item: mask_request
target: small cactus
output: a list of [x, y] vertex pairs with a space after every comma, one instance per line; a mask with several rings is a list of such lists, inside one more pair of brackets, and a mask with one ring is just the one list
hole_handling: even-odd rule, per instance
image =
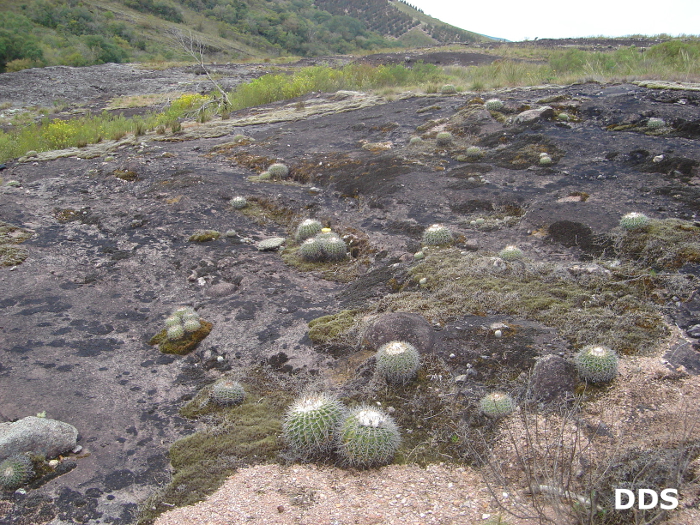
[[361, 406], [352, 410], [339, 426], [337, 446], [340, 455], [348, 465], [356, 467], [368, 467], [385, 465], [390, 463], [401, 442], [399, 429], [391, 417], [379, 409], [368, 406]]
[[301, 258], [307, 261], [312, 262], [316, 262], [322, 260], [324, 256], [324, 253], [321, 246], [321, 242], [315, 237], [311, 237], [313, 238], [306, 239], [301, 245], [298, 252]]
[[341, 238], [334, 234], [334, 235], [318, 239], [325, 259], [333, 261], [343, 260], [347, 254], [347, 247], [345, 243]]
[[296, 230], [295, 239], [297, 242], [301, 242], [316, 235], [321, 231], [323, 227], [321, 223], [317, 220], [313, 219], [306, 219], [299, 224]]
[[282, 178], [286, 177], [289, 173], [289, 168], [285, 164], [279, 163], [275, 163], [269, 166], [267, 171], [271, 177], [276, 179], [278, 178]]
[[513, 412], [515, 408], [515, 404], [512, 398], [508, 394], [501, 392], [493, 392], [483, 397], [480, 401], [479, 406], [482, 413], [491, 418], [498, 418], [506, 416]]
[[441, 87], [441, 94], [453, 94], [457, 93], [457, 90], [454, 85], [450, 84], [447, 84]]
[[642, 213], [635, 212], [631, 212], [623, 216], [620, 221], [620, 227], [627, 230], [632, 230], [640, 228], [647, 226], [649, 222], [649, 218]]
[[245, 208], [248, 204], [247, 200], [245, 197], [241, 196], [236, 196], [230, 200], [230, 205], [235, 209], [241, 209]]
[[6, 459], [0, 463], [0, 489], [5, 490], [15, 490], [28, 482], [34, 476], [34, 472], [32, 462], [26, 455], [15, 455]]
[[648, 119], [647, 123], [647, 127], [651, 128], [652, 129], [657, 129], [661, 128], [665, 126], [665, 121], [662, 119], [653, 117]]
[[409, 145], [413, 146], [418, 145], [423, 143], [423, 141], [421, 137], [416, 136], [412, 136], [409, 141]]
[[175, 341], [180, 339], [184, 337], [185, 333], [185, 328], [180, 324], [171, 326], [167, 328], [167, 339], [171, 341]]
[[587, 382], [596, 383], [602, 383], [611, 381], [617, 375], [618, 365], [618, 358], [616, 353], [606, 346], [598, 345], [596, 346], [588, 346], [582, 349], [575, 357], [575, 364], [580, 377]]
[[441, 224], [433, 224], [425, 230], [422, 237], [422, 241], [424, 245], [435, 246], [441, 246], [451, 244], [453, 241], [453, 237], [451, 232], [448, 228]]
[[466, 156], [471, 159], [481, 158], [484, 154], [482, 148], [481, 148], [477, 146], [471, 146], [467, 148], [466, 152]]
[[385, 377], [389, 383], [400, 384], [404, 384], [410, 381], [415, 377], [420, 365], [420, 357], [419, 353], [414, 346], [406, 342], [400, 341], [392, 341], [381, 346], [376, 355], [376, 369], [377, 373]]
[[210, 393], [210, 397], [217, 405], [225, 406], [236, 405], [242, 403], [246, 395], [244, 387], [239, 382], [224, 378], [217, 381], [213, 386]]
[[487, 100], [484, 104], [484, 107], [489, 111], [496, 111], [501, 110], [504, 104], [501, 100], [497, 98]]
[[346, 410], [343, 404], [333, 397], [324, 393], [302, 396], [290, 407], [285, 417], [283, 428], [284, 439], [294, 451], [303, 456], [313, 456], [329, 452], [334, 448], [336, 432]]
[[185, 332], [195, 332], [201, 328], [201, 324], [199, 319], [193, 318], [189, 318], [184, 320], [182, 326]]
[[548, 155], [545, 154], [540, 156], [539, 160], [539, 164], [542, 165], [549, 165], [553, 162], [552, 158]]
[[513, 245], [507, 246], [499, 252], [498, 256], [502, 259], [506, 261], [512, 261], [521, 259], [523, 257], [523, 253], [520, 249]]
[[453, 137], [451, 133], [446, 131], [442, 131], [436, 135], [436, 141], [438, 146], [445, 147], [451, 145], [453, 141]]

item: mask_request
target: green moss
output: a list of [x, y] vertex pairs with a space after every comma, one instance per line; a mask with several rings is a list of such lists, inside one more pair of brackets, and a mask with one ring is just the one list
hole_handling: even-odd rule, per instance
[[0, 244], [19, 244], [27, 240], [32, 237], [33, 233], [30, 231], [14, 225], [0, 221]]
[[198, 330], [191, 332], [186, 332], [183, 338], [178, 340], [172, 341], [167, 338], [167, 329], [164, 329], [150, 339], [149, 344], [153, 346], [158, 345], [161, 352], [169, 354], [185, 355], [195, 349], [202, 340], [208, 336], [214, 324], [200, 319], [201, 326]]
[[218, 239], [221, 235], [221, 233], [215, 230], [198, 230], [190, 236], [188, 240], [191, 242], [206, 242]]
[[645, 227], [626, 231], [617, 239], [616, 248], [619, 254], [644, 266], [659, 269], [671, 270], [680, 268], [684, 263], [700, 263], [700, 228], [691, 222], [678, 219], [666, 219], [662, 220], [653, 220]]
[[355, 322], [355, 318], [358, 312], [355, 310], [343, 310], [336, 314], [324, 316], [314, 319], [308, 323], [309, 329], [309, 337], [314, 343], [319, 344], [326, 343], [334, 339], [351, 328]]
[[16, 266], [24, 262], [28, 256], [28, 250], [19, 247], [3, 245], [0, 244], [0, 266]]
[[340, 261], [308, 261], [303, 259], [299, 254], [299, 245], [295, 243], [290, 243], [281, 255], [284, 262], [300, 271], [305, 272], [316, 271], [321, 272], [321, 277], [327, 280], [346, 283], [355, 279], [358, 275], [358, 265], [362, 261], [350, 257]]

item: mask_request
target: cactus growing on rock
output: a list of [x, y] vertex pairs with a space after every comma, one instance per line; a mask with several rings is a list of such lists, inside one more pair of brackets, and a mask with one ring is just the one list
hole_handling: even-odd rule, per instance
[[224, 378], [217, 381], [213, 386], [210, 393], [210, 397], [217, 405], [225, 406], [236, 405], [242, 403], [246, 395], [244, 387], [239, 382], [229, 379]]
[[283, 425], [284, 439], [295, 452], [303, 456], [313, 456], [329, 452], [334, 448], [336, 432], [346, 411], [344, 405], [330, 395], [323, 393], [302, 396], [288, 410]]
[[332, 261], [336, 261], [344, 259], [347, 254], [347, 247], [344, 241], [337, 235], [333, 234], [332, 236], [322, 236], [319, 240], [323, 254], [325, 259]]
[[482, 148], [481, 148], [477, 146], [471, 146], [467, 148], [466, 152], [466, 156], [471, 159], [476, 159], [482, 157], [484, 154]]
[[633, 230], [647, 226], [649, 222], [649, 218], [642, 213], [636, 212], [632, 212], [623, 216], [620, 221], [620, 227], [626, 230]]
[[15, 455], [6, 459], [0, 463], [0, 489], [5, 490], [14, 490], [25, 484], [34, 476], [34, 472], [32, 462], [26, 455]]
[[350, 411], [340, 425], [338, 431], [337, 445], [339, 454], [348, 465], [362, 468], [385, 465], [390, 463], [401, 442], [401, 438], [399, 430], [392, 418], [381, 410], [370, 406], [361, 406]]
[[235, 196], [237, 197], [233, 197], [230, 201], [230, 205], [235, 209], [242, 209], [246, 207], [248, 203], [246, 198], [242, 196]]
[[657, 129], [661, 128], [665, 126], [665, 122], [664, 120], [660, 118], [653, 117], [648, 119], [647, 123], [647, 127], [648, 127], [652, 129]]
[[285, 164], [279, 163], [275, 163], [269, 166], [267, 171], [271, 177], [276, 179], [278, 178], [282, 178], [286, 177], [289, 173], [289, 168]]
[[595, 383], [602, 383], [611, 381], [617, 375], [618, 365], [618, 356], [613, 350], [605, 346], [599, 345], [592, 345], [584, 348], [576, 355], [575, 360], [576, 367], [581, 378], [588, 382]]
[[436, 139], [437, 145], [442, 147], [446, 147], [451, 145], [453, 141], [453, 137], [451, 133], [446, 131], [442, 131], [436, 135]]
[[503, 108], [504, 103], [499, 99], [497, 98], [493, 98], [488, 100], [484, 103], [484, 106], [487, 110], [492, 111], [497, 111]]
[[318, 234], [323, 228], [322, 223], [315, 219], [306, 219], [299, 224], [296, 230], [295, 235], [295, 239], [297, 242], [301, 242]]
[[512, 261], [521, 259], [523, 256], [523, 252], [519, 248], [514, 245], [507, 246], [499, 252], [498, 256], [502, 259], [506, 261]]
[[404, 384], [410, 381], [415, 377], [420, 365], [420, 357], [419, 353], [413, 345], [403, 341], [392, 341], [381, 346], [376, 355], [376, 372], [386, 378], [389, 383], [400, 384]]
[[506, 416], [513, 412], [515, 405], [513, 399], [507, 394], [503, 392], [494, 392], [484, 396], [480, 401], [479, 406], [482, 413], [491, 418], [497, 418]]
[[306, 239], [301, 245], [298, 252], [301, 258], [307, 261], [312, 262], [316, 262], [322, 260], [324, 256], [324, 253], [321, 246], [321, 242], [315, 237], [311, 237], [313, 238]]
[[448, 228], [441, 224], [433, 224], [425, 230], [422, 237], [422, 241], [424, 245], [433, 246], [442, 246], [450, 244], [453, 242], [453, 237], [451, 232]]
[[450, 84], [447, 84], [441, 87], [441, 94], [456, 94], [457, 90], [454, 85]]

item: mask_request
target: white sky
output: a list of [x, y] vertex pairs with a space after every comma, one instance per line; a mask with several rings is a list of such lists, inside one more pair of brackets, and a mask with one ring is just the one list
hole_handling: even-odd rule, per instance
[[565, 2], [561, 0], [502, 0], [492, 1], [438, 0], [407, 0], [409, 4], [421, 8], [427, 14], [455, 26], [474, 32], [515, 41], [538, 38], [556, 38], [598, 36], [623, 36], [635, 34], [652, 35], [666, 33], [673, 36], [681, 34], [700, 35], [700, 0], [585, 0], [574, 2]]

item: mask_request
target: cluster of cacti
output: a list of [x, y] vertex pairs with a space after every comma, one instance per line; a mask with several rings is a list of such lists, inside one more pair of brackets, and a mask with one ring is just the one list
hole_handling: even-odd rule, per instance
[[15, 455], [6, 459], [0, 463], [0, 489], [5, 490], [14, 490], [29, 482], [34, 475], [32, 462], [26, 455]]
[[241, 209], [245, 208], [248, 204], [247, 200], [245, 197], [241, 196], [235, 196], [237, 197], [233, 197], [230, 201], [230, 205], [235, 209]]
[[501, 110], [504, 104], [501, 100], [497, 98], [487, 100], [484, 104], [484, 106], [487, 110], [492, 111], [496, 111]]
[[242, 403], [246, 395], [244, 387], [238, 382], [227, 378], [223, 378], [214, 383], [210, 392], [210, 397], [213, 402], [219, 405], [225, 406], [236, 405]]
[[450, 132], [445, 131], [439, 132], [436, 136], [436, 141], [438, 146], [445, 147], [451, 145], [453, 141], [453, 136]]
[[481, 412], [487, 416], [493, 418], [497, 418], [506, 416], [513, 412], [515, 408], [515, 404], [511, 396], [503, 392], [493, 392], [481, 398], [479, 405]]
[[386, 378], [389, 383], [400, 384], [404, 384], [410, 381], [415, 377], [420, 365], [420, 355], [416, 348], [412, 345], [403, 341], [392, 341], [381, 346], [376, 355], [376, 372], [380, 375]]
[[401, 442], [400, 432], [397, 426], [389, 415], [376, 408], [368, 406], [361, 406], [350, 411], [339, 427], [337, 440], [338, 452], [346, 464], [355, 467], [368, 467], [385, 465], [391, 462]]
[[507, 246], [499, 252], [498, 256], [502, 259], [506, 261], [512, 261], [520, 259], [523, 257], [523, 252], [519, 248], [514, 245]]
[[425, 230], [422, 237], [422, 241], [424, 245], [433, 246], [442, 246], [450, 244], [453, 242], [453, 236], [451, 231], [445, 226], [441, 224], [433, 224]]
[[285, 164], [279, 163], [275, 163], [268, 167], [267, 172], [273, 178], [277, 179], [281, 178], [285, 178], [289, 173], [289, 168]]
[[182, 307], [174, 311], [173, 314], [166, 319], [165, 323], [167, 330], [167, 339], [171, 341], [176, 341], [182, 339], [186, 333], [195, 332], [201, 328], [201, 318], [192, 307]]
[[314, 456], [324, 454], [334, 450], [336, 443], [336, 432], [347, 410], [342, 403], [333, 397], [324, 393], [304, 396], [297, 400], [289, 409], [285, 417], [283, 428], [285, 440], [296, 453], [302, 456]]
[[441, 87], [441, 94], [453, 94], [457, 93], [457, 91], [454, 85], [450, 84], [447, 84]]
[[620, 221], [620, 227], [627, 230], [632, 230], [640, 228], [647, 226], [649, 222], [649, 218], [642, 213], [636, 212], [632, 212], [623, 216]]
[[664, 120], [660, 118], [653, 117], [648, 119], [647, 123], [647, 127], [654, 129], [656, 129], [661, 128], [665, 126], [665, 122]]
[[312, 219], [306, 219], [299, 224], [296, 230], [295, 235], [295, 239], [297, 242], [301, 242], [316, 235], [321, 232], [323, 228], [322, 224], [318, 220]]
[[348, 411], [344, 405], [334, 397], [324, 393], [301, 396], [288, 410], [283, 423], [283, 432], [285, 441], [295, 453], [303, 457], [317, 457], [336, 450], [346, 464], [356, 467], [368, 467], [384, 465], [390, 463], [401, 441], [399, 430], [391, 417], [378, 409], [364, 405]]
[[580, 377], [587, 382], [596, 383], [601, 383], [611, 381], [617, 375], [618, 365], [618, 356], [613, 350], [605, 346], [599, 345], [597, 346], [588, 346], [582, 349], [576, 356], [574, 361]]
[[344, 259], [347, 255], [347, 247], [344, 241], [335, 233], [328, 228], [323, 228], [320, 232], [313, 237], [306, 239], [301, 245], [299, 249], [299, 254], [302, 259], [312, 262], [323, 261], [338, 261]]

